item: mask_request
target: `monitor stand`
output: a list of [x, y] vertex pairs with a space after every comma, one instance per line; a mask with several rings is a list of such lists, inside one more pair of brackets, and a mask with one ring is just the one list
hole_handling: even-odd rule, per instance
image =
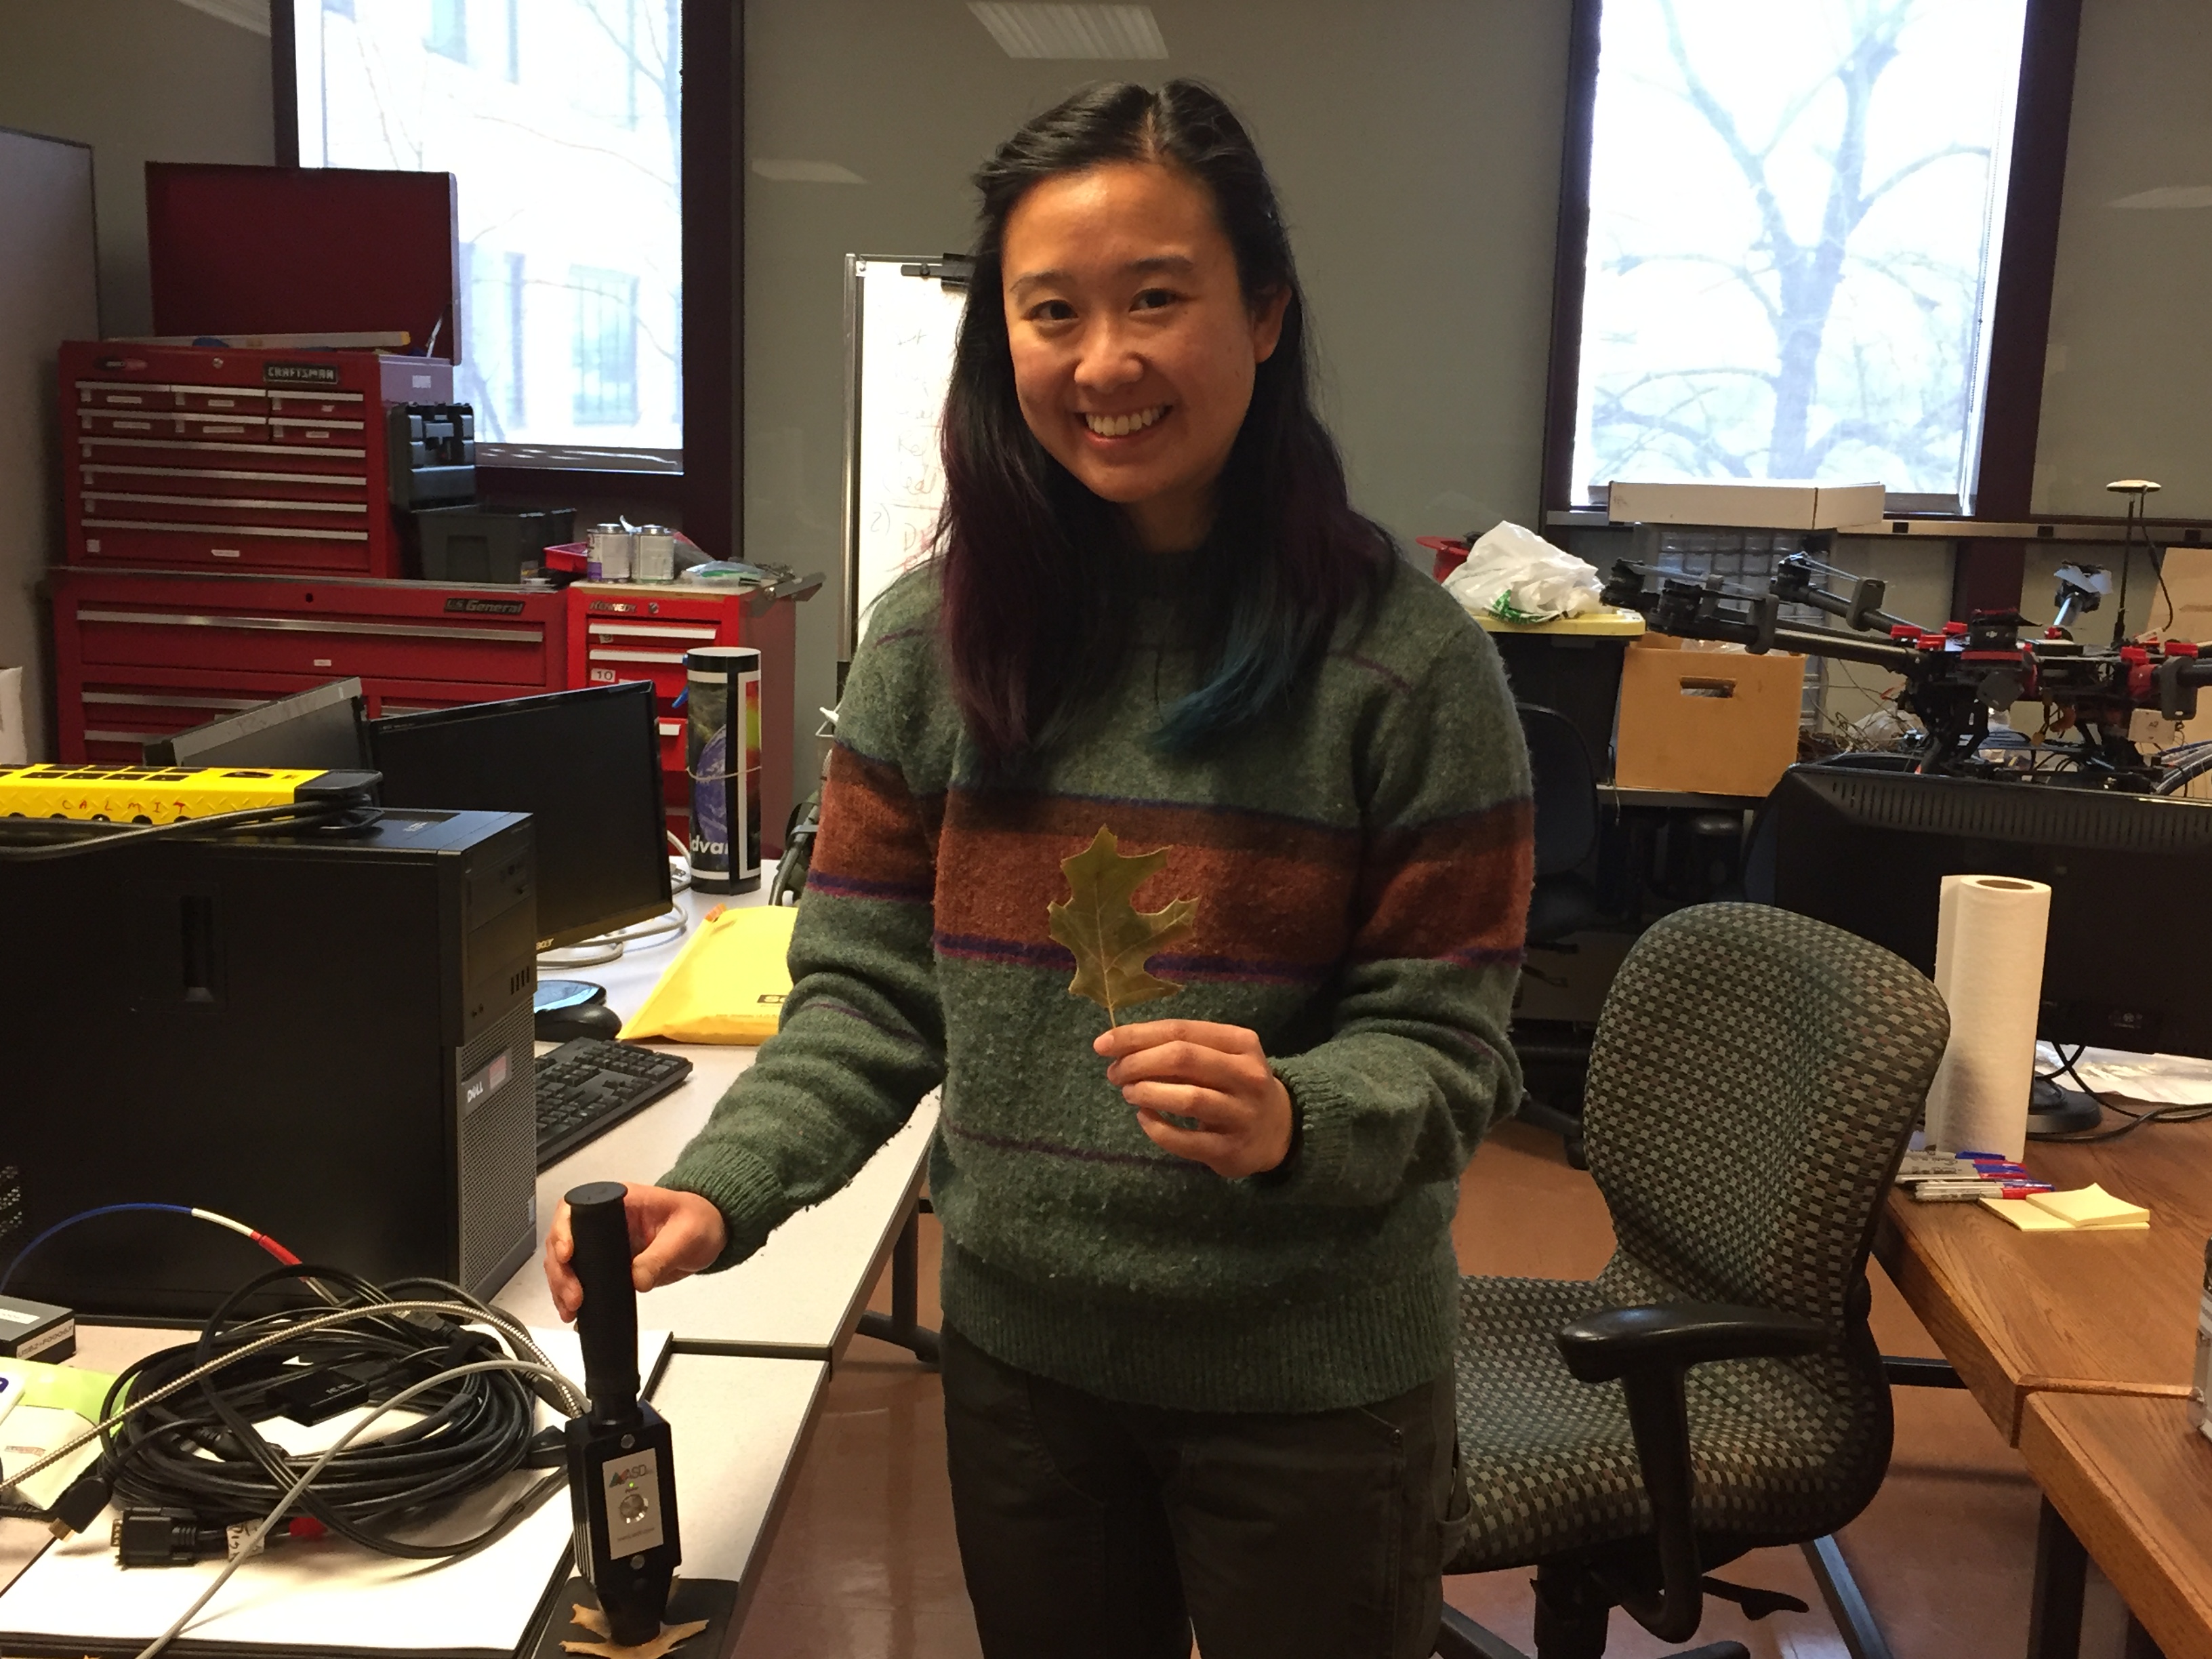
[[2043, 1139], [2065, 1135], [2097, 1128], [2103, 1120], [2103, 1108], [2087, 1093], [2062, 1087], [2050, 1079], [2038, 1078], [2032, 1085], [2027, 1133], [2030, 1139]]
[[622, 1018], [606, 1005], [605, 988], [594, 982], [568, 979], [541, 980], [533, 993], [534, 1032], [537, 1041], [560, 1042], [580, 1037], [614, 1038], [622, 1027]]

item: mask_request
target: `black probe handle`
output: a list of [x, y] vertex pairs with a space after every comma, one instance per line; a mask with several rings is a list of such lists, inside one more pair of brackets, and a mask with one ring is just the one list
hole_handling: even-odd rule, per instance
[[637, 1366], [637, 1315], [628, 1224], [624, 1207], [625, 1187], [620, 1182], [603, 1182], [581, 1185], [567, 1194], [573, 1245], [570, 1264], [582, 1287], [583, 1300], [576, 1319], [593, 1420], [605, 1422], [635, 1417], [641, 1381]]

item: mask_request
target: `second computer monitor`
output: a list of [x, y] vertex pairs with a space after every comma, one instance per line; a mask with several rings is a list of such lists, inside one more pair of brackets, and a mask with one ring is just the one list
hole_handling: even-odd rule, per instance
[[538, 929], [541, 949], [567, 945], [662, 915], [672, 902], [659, 734], [651, 684], [629, 683], [388, 717], [368, 723], [372, 763], [383, 775], [382, 799], [388, 806], [527, 811], [535, 820]]
[[2212, 930], [2212, 804], [2036, 783], [1973, 780], [1808, 765], [1788, 771], [1769, 800], [1758, 836], [1772, 854], [1771, 902], [1840, 927], [1891, 949], [1928, 973], [1935, 967], [1941, 879], [1949, 874], [2011, 875], [2051, 887], [2039, 1035], [2055, 1042], [2212, 1057], [2212, 1011], [2197, 955]]

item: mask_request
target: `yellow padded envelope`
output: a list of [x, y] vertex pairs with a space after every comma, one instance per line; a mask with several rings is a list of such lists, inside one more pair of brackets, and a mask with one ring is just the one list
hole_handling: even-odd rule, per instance
[[623, 1040], [659, 1037], [682, 1042], [757, 1045], [777, 1032], [782, 1004], [791, 989], [787, 958], [797, 907], [765, 905], [717, 909], [702, 924], [618, 1034]]

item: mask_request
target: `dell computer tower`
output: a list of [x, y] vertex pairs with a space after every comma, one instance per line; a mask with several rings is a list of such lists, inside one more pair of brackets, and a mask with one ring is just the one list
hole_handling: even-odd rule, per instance
[[[0, 1261], [11, 1292], [100, 1315], [197, 1320], [274, 1262], [243, 1237], [183, 1215], [134, 1210], [85, 1219], [25, 1249], [67, 1218], [102, 1206], [153, 1203], [213, 1210], [266, 1234], [301, 1257], [379, 1282], [435, 1277], [489, 1296], [531, 1255], [536, 1240], [532, 1000], [536, 930], [531, 823], [515, 813], [387, 811], [363, 832], [272, 830], [84, 841], [66, 858], [9, 857], [28, 828], [19, 819], [0, 848]], [[56, 837], [99, 833], [82, 824], [52, 828]]]

